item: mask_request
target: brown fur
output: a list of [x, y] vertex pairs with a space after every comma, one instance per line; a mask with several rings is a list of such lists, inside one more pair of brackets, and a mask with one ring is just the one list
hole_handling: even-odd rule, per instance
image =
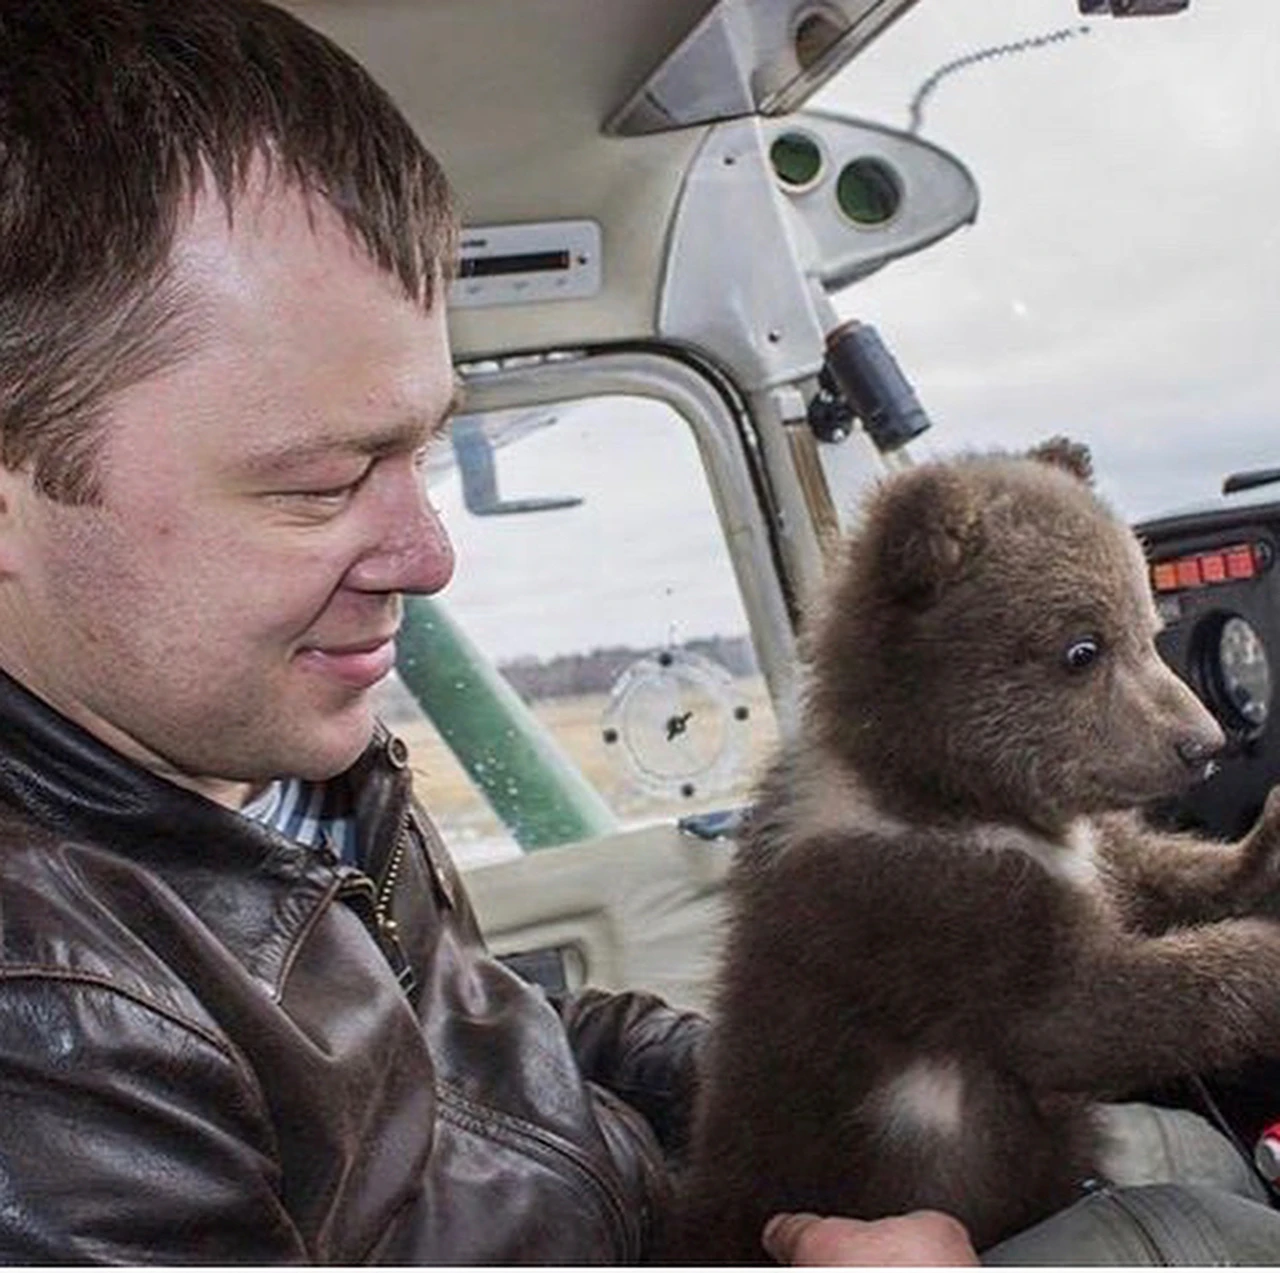
[[[761, 1262], [760, 1229], [774, 1211], [800, 1209], [870, 1218], [928, 1205], [961, 1217], [981, 1248], [1070, 1202], [1098, 1166], [1092, 1103], [1280, 1047], [1280, 924], [1251, 916], [1279, 881], [1280, 801], [1270, 804], [1257, 830], [1235, 847], [1149, 832], [1130, 807], [1192, 781], [1223, 737], [1206, 711], [1155, 653], [1156, 620], [1138, 542], [1087, 488], [1087, 456], [1064, 442], [1031, 458], [983, 457], [919, 467], [885, 481], [872, 498], [810, 637], [811, 681], [803, 727], [767, 772], [731, 878], [731, 922], [674, 1258], [694, 1262]], [[1097, 641], [1098, 658], [1073, 671], [1065, 653], [1085, 637]]]

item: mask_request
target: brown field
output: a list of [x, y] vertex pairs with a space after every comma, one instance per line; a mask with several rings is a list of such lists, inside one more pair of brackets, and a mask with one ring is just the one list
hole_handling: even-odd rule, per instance
[[[548, 728], [558, 743], [626, 827], [701, 811], [730, 807], [746, 800], [754, 778], [776, 739], [775, 717], [762, 679], [755, 678], [735, 683], [741, 701], [749, 707], [744, 760], [731, 785], [684, 800], [677, 791], [665, 796], [642, 790], [620, 759], [618, 749], [604, 744], [601, 726], [609, 696], [598, 694], [544, 700], [531, 704], [536, 715]], [[422, 716], [394, 720], [393, 728], [409, 745], [416, 793], [432, 813], [450, 845], [461, 858], [489, 856], [513, 845], [509, 836], [433, 726]]]

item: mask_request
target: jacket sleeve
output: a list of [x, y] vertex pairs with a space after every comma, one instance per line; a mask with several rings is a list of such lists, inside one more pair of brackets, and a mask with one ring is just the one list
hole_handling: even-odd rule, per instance
[[204, 1265], [302, 1263], [309, 1257], [280, 1200], [272, 1133], [250, 1076], [214, 1035], [87, 975], [16, 972], [0, 981], [0, 1262], [22, 1264]]
[[555, 1000], [585, 1078], [615, 1093], [645, 1117], [668, 1156], [678, 1157], [686, 1147], [698, 1073], [698, 1055], [708, 1022], [698, 1013], [673, 1009], [657, 996], [636, 992], [617, 994], [589, 989]]

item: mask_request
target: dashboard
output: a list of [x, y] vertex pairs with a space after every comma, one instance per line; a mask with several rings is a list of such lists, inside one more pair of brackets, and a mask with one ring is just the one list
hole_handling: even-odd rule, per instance
[[1147, 552], [1154, 595], [1165, 626], [1156, 643], [1163, 657], [1193, 688], [1220, 722], [1229, 742], [1214, 776], [1179, 800], [1156, 809], [1156, 820], [1231, 840], [1245, 833], [1259, 814], [1268, 791], [1280, 775], [1280, 710], [1272, 705], [1280, 671], [1280, 573], [1275, 566], [1280, 543], [1280, 502], [1235, 509], [1220, 508], [1165, 517], [1135, 526]]

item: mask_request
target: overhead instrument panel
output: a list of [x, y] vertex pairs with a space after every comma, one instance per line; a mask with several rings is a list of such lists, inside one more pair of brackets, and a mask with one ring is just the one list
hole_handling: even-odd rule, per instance
[[620, 135], [637, 135], [757, 114], [776, 115], [794, 109], [917, 0], [720, 0], [607, 122], [606, 131]]
[[595, 295], [601, 287], [601, 231], [594, 220], [565, 220], [522, 224], [466, 227], [462, 233], [458, 273], [449, 290], [449, 304], [454, 309], [583, 298]]
[[941, 238], [977, 217], [978, 189], [966, 166], [945, 151], [910, 134], [867, 122], [819, 112], [797, 112], [782, 119], [743, 119], [720, 123], [710, 130], [686, 177], [671, 234], [658, 316], [658, 334], [697, 348], [731, 371], [750, 392], [818, 374], [835, 316], [825, 295]]
[[807, 232], [800, 243], [806, 273], [819, 279], [827, 291], [835, 291], [900, 256], [920, 250], [976, 218], [979, 204], [978, 188], [967, 168], [948, 152], [916, 136], [878, 125], [820, 112], [800, 112], [765, 126], [769, 167], [775, 181]]

